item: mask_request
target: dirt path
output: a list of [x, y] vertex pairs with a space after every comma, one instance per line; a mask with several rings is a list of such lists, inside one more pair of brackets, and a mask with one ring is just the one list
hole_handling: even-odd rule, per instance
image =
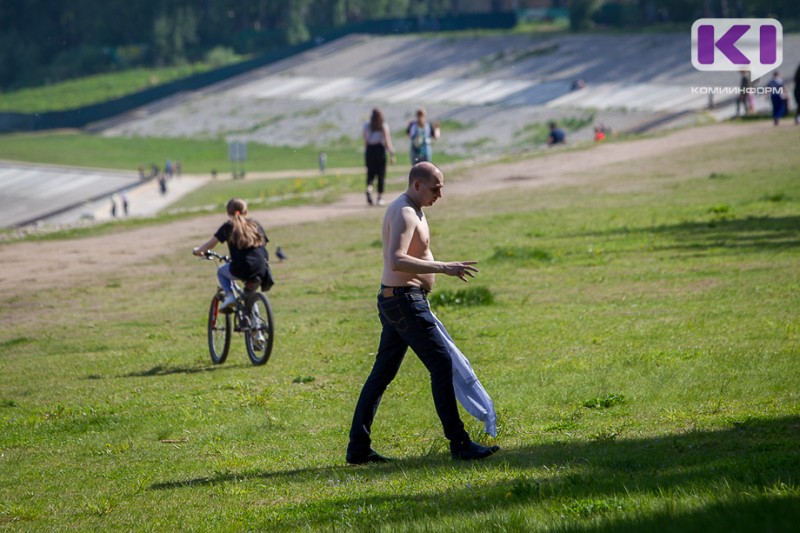
[[[203, 241], [220, 220], [219, 213], [203, 217], [133, 230], [120, 234], [98, 236], [76, 240], [44, 242], [25, 242], [0, 245], [0, 251], [3, 255], [3, 266], [0, 272], [0, 301], [7, 302], [28, 292], [34, 287], [38, 290], [59, 288], [132, 266], [144, 260], [140, 251], [165, 250], [167, 254], [178, 248], [189, 248], [194, 243]], [[594, 175], [592, 171], [606, 165], [680, 153], [685, 148], [758, 133], [766, 127], [763, 122], [745, 125], [719, 124], [677, 131], [655, 138], [599, 145], [591, 149], [575, 151], [557, 151], [529, 161], [473, 167], [456, 171], [459, 178], [447, 187], [447, 195], [474, 195], [511, 187], [537, 187], [556, 184], [574, 184], [591, 181]], [[332, 205], [277, 208], [253, 213], [267, 228], [317, 221], [366, 212], [362, 194], [349, 194]]]

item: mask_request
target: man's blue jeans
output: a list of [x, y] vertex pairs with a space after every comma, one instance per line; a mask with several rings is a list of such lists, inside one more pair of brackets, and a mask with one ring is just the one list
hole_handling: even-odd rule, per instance
[[374, 417], [383, 394], [389, 384], [395, 377], [409, 346], [414, 351], [430, 373], [433, 398], [436, 411], [441, 421], [446, 438], [454, 442], [468, 441], [469, 437], [459, 416], [453, 384], [451, 359], [446, 345], [432, 314], [425, 294], [422, 290], [414, 288], [395, 288], [395, 296], [386, 298], [378, 294], [378, 308], [382, 329], [379, 347], [373, 368], [363, 387], [357, 403], [350, 432], [349, 453], [368, 453], [371, 443], [370, 433]]

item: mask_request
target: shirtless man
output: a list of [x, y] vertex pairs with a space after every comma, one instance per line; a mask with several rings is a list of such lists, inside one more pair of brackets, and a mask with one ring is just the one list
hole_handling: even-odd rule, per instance
[[434, 404], [446, 436], [449, 440], [453, 459], [482, 459], [498, 451], [498, 446], [487, 447], [471, 441], [458, 412], [453, 383], [452, 362], [445, 342], [430, 311], [427, 295], [433, 288], [436, 273], [456, 276], [466, 282], [477, 270], [475, 261], [451, 262], [435, 261], [430, 248], [430, 231], [422, 208], [431, 206], [442, 196], [443, 174], [436, 166], [427, 161], [412, 166], [406, 192], [387, 207], [382, 230], [384, 265], [381, 287], [378, 297], [378, 308], [382, 329], [379, 347], [373, 368], [363, 387], [354, 413], [346, 459], [351, 464], [388, 461], [371, 448], [371, 426], [382, 395], [397, 373], [408, 348], [412, 348], [430, 373]]

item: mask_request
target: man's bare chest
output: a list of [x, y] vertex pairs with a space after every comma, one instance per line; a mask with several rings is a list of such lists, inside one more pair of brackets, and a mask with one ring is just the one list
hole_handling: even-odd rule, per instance
[[430, 247], [430, 231], [426, 219], [422, 218], [418, 224], [413, 235], [411, 245], [416, 251], [427, 251]]

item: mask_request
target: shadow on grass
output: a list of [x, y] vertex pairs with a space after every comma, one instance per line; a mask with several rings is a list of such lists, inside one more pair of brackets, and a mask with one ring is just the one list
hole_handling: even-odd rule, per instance
[[740, 219], [714, 219], [702, 222], [686, 222], [678, 224], [634, 229], [624, 228], [607, 231], [583, 233], [576, 236], [596, 236], [626, 234], [668, 234], [680, 242], [673, 246], [657, 246], [656, 249], [702, 249], [716, 247], [743, 249], [786, 249], [800, 247], [800, 216], [786, 216], [784, 217], [752, 217]]
[[[118, 377], [151, 377], [164, 376], [176, 374], [196, 374], [216, 371], [223, 368], [238, 367], [242, 365], [231, 365], [224, 367], [221, 365], [199, 367], [195, 366], [173, 367], [169, 366], [157, 365], [149, 369], [125, 374]], [[89, 376], [89, 379], [97, 379], [93, 376]]]
[[565, 528], [564, 531], [584, 532], [629, 532], [633, 533], [652, 532], [682, 533], [691, 532], [784, 532], [797, 531], [797, 526], [800, 515], [800, 498], [759, 495], [753, 498], [740, 498], [735, 501], [715, 504], [684, 512], [659, 512], [647, 517], [643, 516], [619, 519], [608, 519], [602, 524], [593, 524], [580, 527]]
[[[670, 531], [700, 530], [705, 523], [712, 530], [731, 531], [772, 524], [766, 530], [789, 530], [789, 525], [800, 523], [800, 499], [797, 488], [800, 478], [800, 416], [792, 416], [775, 419], [750, 419], [732, 424], [733, 428], [715, 431], [696, 431], [651, 438], [601, 442], [557, 442], [500, 451], [497, 455], [478, 463], [455, 463], [443, 454], [362, 467], [336, 466], [269, 472], [243, 472], [153, 484], [150, 490], [168, 490], [240, 482], [247, 479], [272, 480], [282, 484], [303, 485], [325, 479], [343, 488], [335, 497], [281, 507], [281, 526], [301, 527], [331, 525], [342, 519], [343, 509], [371, 509], [369, 515], [349, 517], [367, 527], [379, 515], [386, 520], [425, 522], [450, 516], [475, 516], [490, 510], [494, 512], [523, 513], [531, 504], [558, 509], [557, 513], [578, 519], [604, 518], [603, 527], [594, 522], [585, 530], [658, 530], [668, 523]], [[463, 468], [502, 471], [510, 477], [496, 483], [445, 487], [441, 491], [416, 493], [348, 494], [350, 487], [385, 479], [405, 478], [417, 468], [427, 476]], [[668, 510], [648, 513], [639, 509], [632, 497], [656, 501], [655, 508]], [[721, 487], [729, 487], [736, 501], [725, 495], [715, 496]], [[674, 505], [681, 497], [693, 500], [692, 506]]]

